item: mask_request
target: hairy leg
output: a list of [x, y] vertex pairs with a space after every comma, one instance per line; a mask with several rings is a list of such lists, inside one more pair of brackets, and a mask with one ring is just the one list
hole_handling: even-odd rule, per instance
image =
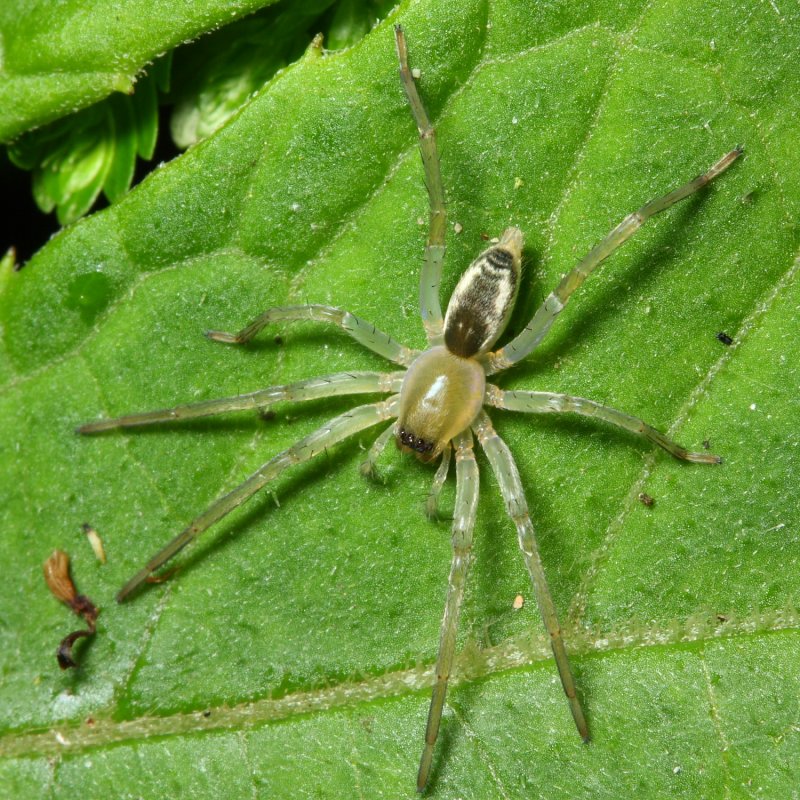
[[436, 677], [432, 693], [425, 735], [425, 742], [418, 772], [417, 789], [423, 791], [429, 779], [434, 747], [437, 740], [444, 703], [455, 651], [458, 621], [464, 594], [465, 585], [471, 559], [473, 532], [477, 508], [479, 486], [478, 471], [472, 446], [472, 434], [467, 430], [456, 438], [456, 466], [457, 484], [455, 510], [452, 531], [453, 554], [449, 578], [445, 608], [441, 628], [439, 650], [436, 665]]
[[261, 314], [240, 331], [234, 334], [220, 331], [207, 331], [206, 336], [215, 341], [230, 344], [243, 344], [248, 342], [270, 323], [288, 321], [314, 321], [331, 323], [341, 328], [360, 344], [395, 363], [408, 366], [418, 353], [394, 340], [371, 324], [342, 309], [321, 305], [303, 305], [271, 308]]
[[430, 343], [437, 344], [441, 342], [443, 323], [439, 294], [442, 266], [445, 250], [445, 236], [446, 214], [444, 193], [434, 129], [431, 124], [417, 90], [413, 76], [408, 64], [407, 48], [403, 29], [398, 24], [395, 28], [396, 47], [400, 64], [400, 76], [419, 134], [419, 146], [424, 169], [425, 181], [429, 196], [430, 212], [429, 230], [420, 282], [420, 308], [424, 327]]
[[741, 154], [742, 148], [737, 148], [727, 154], [701, 175], [671, 192], [647, 204], [627, 217], [584, 257], [582, 261], [563, 277], [556, 289], [549, 295], [523, 331], [514, 339], [499, 350], [489, 355], [489, 375], [507, 368], [523, 359], [535, 349], [545, 336], [575, 290], [579, 288], [593, 270], [623, 244], [650, 218], [693, 194], [727, 169]]
[[504, 391], [489, 383], [487, 387], [487, 402], [497, 408], [528, 413], [545, 414], [549, 413], [564, 414], [571, 413], [599, 419], [643, 437], [661, 447], [675, 457], [689, 462], [710, 464], [721, 463], [721, 457], [708, 453], [699, 453], [689, 451], [641, 420], [618, 410], [584, 398], [549, 392], [519, 391]]
[[577, 694], [556, 611], [544, 572], [518, 469], [512, 455], [504, 441], [498, 436], [485, 412], [481, 412], [473, 428], [489, 460], [496, 477], [508, 511], [517, 529], [519, 543], [532, 583], [541, 615], [549, 635], [552, 648], [564, 691], [567, 697], [572, 715], [579, 733], [584, 741], [589, 741], [589, 732], [584, 713]]
[[198, 536], [247, 500], [291, 466], [309, 461], [335, 444], [363, 430], [395, 416], [397, 412], [398, 399], [396, 395], [384, 401], [355, 408], [337, 417], [272, 458], [236, 488], [219, 499], [192, 521], [190, 525], [148, 561], [146, 565], [124, 585], [117, 595], [117, 601], [121, 602], [127, 597], [153, 573]]
[[265, 410], [279, 402], [298, 402], [337, 396], [370, 393], [398, 393], [405, 373], [384, 373], [354, 372], [350, 373], [338, 373], [256, 391], [231, 397], [210, 400], [163, 409], [126, 415], [117, 418], [97, 420], [80, 426], [76, 432], [83, 434], [93, 434], [109, 430], [142, 426], [204, 417], [242, 410]]

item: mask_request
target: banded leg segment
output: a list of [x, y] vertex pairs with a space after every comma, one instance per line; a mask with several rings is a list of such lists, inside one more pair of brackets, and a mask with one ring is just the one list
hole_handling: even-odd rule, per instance
[[245, 344], [253, 338], [267, 325], [274, 322], [295, 321], [314, 321], [331, 323], [341, 328], [360, 344], [395, 363], [408, 366], [418, 353], [397, 342], [371, 324], [346, 311], [335, 307], [314, 304], [308, 305], [271, 308], [261, 314], [240, 331], [234, 334], [220, 331], [207, 331], [206, 336], [215, 341], [231, 344]]
[[124, 600], [156, 570], [162, 566], [199, 535], [246, 501], [289, 467], [309, 461], [335, 444], [365, 429], [397, 415], [398, 397], [396, 395], [382, 402], [360, 406], [337, 417], [272, 458], [236, 488], [219, 499], [192, 521], [190, 525], [148, 561], [146, 565], [123, 586], [116, 598], [119, 603]]
[[593, 270], [623, 244], [650, 218], [693, 194], [727, 169], [742, 153], [742, 148], [736, 148], [718, 161], [705, 173], [667, 194], [646, 204], [637, 211], [627, 216], [568, 273], [564, 276], [558, 286], [546, 299], [523, 331], [514, 339], [502, 348], [489, 355], [489, 375], [509, 367], [526, 357], [538, 346], [576, 289], [580, 287]]
[[443, 327], [443, 319], [439, 295], [440, 281], [445, 248], [446, 206], [434, 129], [417, 91], [414, 78], [408, 65], [407, 45], [402, 27], [396, 24], [395, 29], [396, 45], [400, 67], [400, 76], [419, 134], [419, 147], [424, 169], [425, 181], [429, 197], [430, 211], [429, 230], [420, 282], [420, 305], [422, 320], [429, 342], [433, 344], [440, 344]]
[[618, 410], [584, 398], [549, 392], [519, 391], [503, 391], [491, 384], [487, 386], [486, 399], [489, 404], [500, 409], [540, 414], [553, 413], [571, 413], [599, 419], [643, 437], [662, 448], [678, 459], [694, 463], [713, 464], [721, 463], [721, 457], [708, 453], [699, 453], [689, 451], [643, 421]]
[[579, 733], [585, 742], [589, 742], [589, 732], [584, 713], [576, 692], [574, 680], [563, 640], [562, 633], [544, 571], [535, 534], [530, 517], [518, 469], [511, 453], [504, 441], [498, 436], [485, 412], [481, 412], [473, 428], [487, 456], [497, 480], [508, 511], [517, 529], [519, 545], [532, 581], [540, 612], [551, 641], [551, 645], [564, 691], [567, 697], [572, 715]]
[[103, 419], [84, 424], [76, 430], [82, 434], [94, 434], [109, 430], [142, 426], [167, 422], [187, 420], [243, 410], [264, 410], [279, 402], [298, 402], [344, 395], [375, 393], [398, 393], [405, 373], [354, 372], [350, 373], [340, 373], [278, 386], [236, 396], [205, 401], [146, 412], [127, 415], [111, 419]]
[[429, 779], [434, 747], [437, 740], [444, 703], [455, 651], [458, 620], [463, 599], [466, 580], [472, 556], [472, 544], [479, 489], [478, 469], [476, 464], [471, 433], [467, 430], [457, 436], [455, 457], [457, 484], [452, 536], [453, 552], [445, 608], [441, 628], [439, 650], [436, 665], [436, 677], [432, 693], [425, 735], [425, 741], [418, 774], [417, 791], [423, 791]]

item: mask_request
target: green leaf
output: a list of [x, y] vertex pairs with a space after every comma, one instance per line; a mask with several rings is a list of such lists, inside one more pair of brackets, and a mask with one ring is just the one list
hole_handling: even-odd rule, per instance
[[294, 61], [310, 46], [331, 50], [353, 45], [368, 32], [372, 25], [391, 11], [394, 4], [389, 0], [370, 0], [366, 3], [347, 0], [304, 0], [303, 3], [281, 3], [229, 26], [182, 49], [175, 61], [175, 76], [172, 97], [174, 104], [170, 127], [173, 139], [179, 148], [186, 148], [205, 138], [220, 127], [281, 68]]
[[111, 202], [118, 200], [128, 191], [134, 175], [137, 152], [146, 158], [152, 157], [157, 130], [158, 110], [155, 78], [147, 76], [139, 82], [135, 97], [127, 97], [117, 93], [94, 105], [75, 114], [28, 133], [8, 148], [9, 156], [16, 165], [33, 172], [33, 194], [38, 207], [46, 213], [56, 208], [58, 220], [63, 226], [73, 222], [89, 211], [102, 191]]
[[391, 8], [385, 0], [340, 0], [335, 9], [326, 40], [326, 45], [331, 49], [340, 49], [355, 44], [361, 37], [365, 35], [378, 20], [382, 19]]
[[263, 13], [251, 16], [202, 39], [182, 50], [176, 64], [174, 99], [175, 105], [171, 119], [171, 134], [177, 146], [184, 149], [207, 137], [220, 127], [281, 68], [298, 58], [309, 45], [314, 35], [306, 29], [318, 24], [318, 17], [332, 5], [333, 0], [306, 0], [301, 4], [279, 4]]
[[233, 4], [227, 0], [176, 0], [153, 2], [145, 0], [67, 0], [56, 5], [27, 3], [22, 0], [6, 0], [0, 8], [0, 141], [8, 142], [26, 131], [90, 105], [115, 91], [130, 92], [142, 69], [162, 53], [203, 33], [269, 4], [270, 0], [238, 0]]
[[[306, 58], [286, 71], [215, 135], [149, 177], [118, 203], [62, 232], [19, 272], [0, 275], [0, 494], [6, 588], [1, 601], [0, 794], [15, 797], [347, 797], [412, 796], [450, 558], [448, 525], [427, 523], [421, 511], [433, 471], [387, 450], [382, 487], [363, 482], [356, 467], [376, 434], [366, 433], [285, 478], [211, 531], [178, 559], [179, 573], [118, 607], [113, 594], [144, 560], [198, 512], [285, 446], [358, 401], [339, 400], [279, 409], [271, 421], [247, 415], [93, 438], [75, 437], [74, 426], [96, 417], [226, 395], [340, 370], [385, 368], [337, 330], [303, 324], [267, 331], [248, 348], [228, 348], [202, 338], [205, 328], [236, 329], [269, 305], [314, 302], [341, 305], [417, 348], [423, 344], [416, 297], [427, 209], [415, 131], [399, 85], [391, 22], [403, 21], [423, 98], [437, 126], [450, 221], [444, 293], [490, 236], [515, 223], [526, 232], [526, 274], [512, 328], [517, 332], [560, 275], [627, 213], [700, 172], [737, 143], [747, 154], [711, 187], [653, 221], [586, 282], [537, 353], [498, 383], [588, 396], [640, 416], [696, 450], [705, 441], [726, 460], [720, 468], [680, 464], [629, 436], [586, 421], [492, 415], [517, 458], [594, 737], [590, 747], [580, 744], [560, 690], [513, 532], [484, 459], [474, 567], [461, 623], [460, 658], [435, 758], [431, 797], [789, 797], [800, 753], [798, 573], [798, 243], [798, 21], [782, 4], [546, 5], [433, 0], [413, 4], [343, 54]], [[62, 675], [55, 665], [55, 646], [80, 623], [46, 591], [40, 565], [56, 546], [70, 552], [77, 586], [101, 607], [97, 637], [77, 649], [82, 668]], [[109, 563], [97, 563], [80, 529], [89, 521], [103, 537]], [[656, 500], [651, 508], [636, 500], [643, 490]]]
[[[182, 150], [208, 136], [221, 126], [282, 67], [300, 56], [320, 27], [330, 28], [332, 47], [339, 48], [353, 43], [367, 32], [371, 23], [392, 9], [387, 0], [376, 0], [359, 9], [331, 0], [305, 0], [301, 3], [285, 2], [227, 26], [180, 50], [174, 91], [167, 101], [174, 106], [171, 124], [173, 139]], [[94, 105], [26, 134], [9, 146], [10, 157], [18, 166], [33, 171], [33, 191], [38, 207], [47, 214], [55, 208], [60, 224], [71, 224], [90, 210], [102, 191], [111, 202], [117, 202], [131, 186], [138, 152], [143, 159], [151, 159], [156, 142], [159, 102], [156, 87], [166, 94], [170, 86], [171, 53], [148, 67], [148, 74], [138, 80], [130, 98], [117, 91]], [[335, 4], [335, 14], [325, 13]], [[67, 60], [60, 69], [70, 68]]]

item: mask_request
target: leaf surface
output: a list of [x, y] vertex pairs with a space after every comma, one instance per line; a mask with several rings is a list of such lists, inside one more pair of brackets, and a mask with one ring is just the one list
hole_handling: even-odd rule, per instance
[[130, 92], [141, 70], [162, 53], [195, 37], [269, 4], [270, 0], [126, 0], [68, 0], [56, 3], [36, 3], [29, 0], [8, 0], [0, 5], [0, 141], [7, 142], [25, 131], [90, 105], [115, 91]]
[[[431, 797], [790, 797], [800, 750], [798, 580], [798, 249], [797, 71], [792, 69], [800, 25], [774, 7], [682, 3], [527, 7], [456, 0], [414, 3], [342, 55], [305, 58], [273, 82], [219, 133], [158, 171], [118, 204], [63, 231], [20, 272], [1, 276], [0, 510], [6, 566], [0, 625], [1, 793], [16, 797], [71, 796], [411, 797], [449, 565], [449, 526], [422, 517], [432, 471], [389, 450], [382, 461], [385, 485], [366, 484], [356, 468], [377, 432], [362, 435], [291, 474], [212, 530], [181, 557], [179, 574], [118, 607], [112, 595], [146, 558], [201, 510], [281, 449], [361, 399], [278, 407], [272, 421], [247, 414], [90, 439], [72, 433], [87, 419], [243, 392], [318, 374], [386, 366], [338, 331], [304, 323], [266, 332], [249, 348], [227, 348], [201, 337], [206, 328], [235, 330], [268, 306], [308, 302], [341, 305], [414, 347], [423, 346], [416, 299], [427, 209], [416, 135], [398, 83], [391, 22], [403, 21], [422, 96], [437, 126], [450, 222], [444, 296], [489, 236], [514, 223], [526, 233], [526, 273], [511, 332], [518, 331], [556, 280], [624, 215], [697, 174], [740, 142], [747, 154], [713, 186], [656, 219], [590, 278], [537, 353], [497, 383], [588, 396], [641, 417], [695, 450], [706, 442], [726, 460], [720, 468], [679, 464], [627, 435], [586, 421], [493, 414], [518, 461], [595, 741], [581, 745], [559, 687], [512, 528], [484, 459], [474, 564], [460, 630], [462, 651], [436, 755]], [[55, 546], [70, 551], [77, 586], [102, 608], [98, 632], [76, 673], [59, 674], [52, 652], [76, 621], [46, 593], [40, 566]], [[79, 527], [87, 521], [101, 533], [109, 563], [98, 565]]]

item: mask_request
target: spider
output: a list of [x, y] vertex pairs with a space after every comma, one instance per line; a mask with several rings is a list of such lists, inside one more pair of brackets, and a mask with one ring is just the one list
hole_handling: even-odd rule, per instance
[[710, 465], [722, 461], [716, 454], [690, 452], [638, 418], [585, 398], [540, 391], [504, 391], [486, 379], [521, 362], [539, 345], [570, 298], [594, 269], [635, 233], [647, 219], [695, 193], [729, 167], [743, 151], [738, 147], [725, 155], [705, 173], [627, 216], [558, 283], [521, 333], [499, 349], [491, 350], [506, 327], [517, 296], [524, 236], [518, 227], [510, 227], [466, 269], [455, 289], [443, 317], [438, 297], [445, 248], [446, 208], [434, 130], [420, 97], [409, 65], [404, 30], [398, 25], [394, 29], [401, 81], [417, 129], [430, 207], [429, 229], [420, 279], [419, 302], [428, 347], [420, 352], [404, 346], [362, 319], [337, 307], [310, 305], [270, 308], [236, 334], [208, 331], [210, 340], [231, 344], [246, 344], [270, 323], [309, 320], [336, 325], [365, 347], [402, 367], [404, 371], [338, 373], [236, 396], [91, 422], [77, 429], [86, 434], [249, 409], [263, 410], [280, 401], [301, 401], [343, 395], [384, 393], [389, 398], [357, 407], [337, 417], [273, 457], [247, 479], [200, 514], [121, 588], [116, 600], [123, 601], [190, 542], [292, 466], [310, 460], [333, 445], [381, 423], [392, 420], [372, 445], [360, 470], [373, 475], [378, 458], [392, 436], [401, 450], [415, 454], [423, 463], [439, 460], [427, 509], [434, 511], [454, 454], [457, 485], [452, 526], [452, 555], [434, 682], [417, 782], [419, 792], [427, 786], [455, 650], [457, 627], [470, 562], [478, 499], [478, 472], [473, 438], [477, 438], [493, 471], [513, 523], [575, 724], [582, 739], [589, 742], [589, 728], [576, 690], [557, 615], [544, 572], [518, 469], [507, 445], [496, 432], [483, 406], [534, 414], [576, 414], [597, 418], [656, 444], [678, 459]]

